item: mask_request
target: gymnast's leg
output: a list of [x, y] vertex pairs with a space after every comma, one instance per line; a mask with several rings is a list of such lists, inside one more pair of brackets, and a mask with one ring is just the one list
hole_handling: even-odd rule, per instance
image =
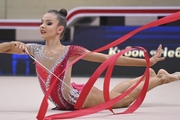
[[[156, 76], [150, 78], [149, 82], [148, 91], [160, 85], [169, 83], [175, 81], [179, 80], [180, 78], [180, 72], [175, 72], [177, 73], [170, 74], [166, 71], [162, 69], [158, 71], [157, 75], [154, 75]], [[142, 81], [132, 92], [123, 99], [114, 105], [113, 108], [127, 107], [128, 106], [136, 99], [141, 91], [144, 84], [144, 81]], [[121, 88], [123, 84], [119, 84], [115, 87], [116, 88], [112, 90], [110, 94], [111, 95], [111, 99], [116, 97], [121, 94], [122, 91], [119, 91], [118, 88], [119, 86], [119, 90]], [[129, 86], [130, 87], [133, 85]], [[127, 88], [128, 90], [128, 87]]]
[[[100, 90], [94, 86], [90, 91], [84, 103], [84, 108], [91, 107], [99, 104], [104, 102], [104, 99], [103, 92], [104, 91]], [[117, 85], [110, 93], [111, 98], [113, 98], [119, 95], [125, 91], [139, 80], [141, 76], [139, 77], [138, 77], [134, 79], [122, 82]], [[152, 77], [156, 76], [156, 74], [153, 69], [150, 68], [150, 76]]]
[[[116, 86], [113, 88], [112, 92], [123, 93], [124, 92], [130, 87], [139, 81], [142, 76], [129, 80], [124, 81], [120, 83]], [[156, 74], [152, 68], [149, 69], [150, 73], [150, 78], [154, 77], [155, 75], [156, 77]], [[145, 81], [145, 78], [144, 79]]]

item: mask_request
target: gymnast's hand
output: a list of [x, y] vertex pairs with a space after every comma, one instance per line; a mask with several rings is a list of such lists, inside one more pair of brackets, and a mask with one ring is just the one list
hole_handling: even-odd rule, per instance
[[162, 51], [163, 53], [162, 45], [160, 44], [156, 51], [155, 55], [150, 58], [150, 64], [151, 66], [155, 64], [159, 61], [163, 61], [165, 58], [166, 57], [161, 57]]
[[21, 53], [24, 54], [28, 52], [27, 48], [25, 43], [18, 41], [12, 41], [13, 45], [14, 43], [15, 48], [23, 52]]

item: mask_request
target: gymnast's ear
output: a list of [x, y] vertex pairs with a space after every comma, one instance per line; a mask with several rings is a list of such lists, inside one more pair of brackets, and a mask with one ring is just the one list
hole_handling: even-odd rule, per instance
[[64, 31], [64, 27], [63, 26], [59, 26], [58, 28], [58, 32], [57, 30], [58, 34], [60, 34]]

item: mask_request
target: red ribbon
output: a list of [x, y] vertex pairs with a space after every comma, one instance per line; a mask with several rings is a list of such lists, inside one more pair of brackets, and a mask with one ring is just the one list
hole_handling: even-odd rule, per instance
[[[122, 99], [127, 95], [141, 82], [144, 77], [144, 76], [141, 78], [139, 82], [138, 82], [132, 87], [124, 93], [121, 95], [111, 100], [109, 100], [109, 91], [108, 89], [112, 71], [115, 63], [118, 58], [127, 51], [136, 49], [134, 48], [130, 49], [128, 49], [121, 52], [120, 52], [104, 62], [104, 63], [99, 66], [99, 67], [90, 78], [86, 84], [77, 102], [75, 107], [78, 109], [80, 109], [82, 110], [77, 110], [75, 111], [58, 114], [56, 114], [45, 117], [45, 120], [56, 119], [64, 119], [78, 117], [83, 116], [101, 111], [105, 109], [109, 108], [109, 110], [115, 114], [112, 109], [111, 108], [112, 104], [113, 105]], [[104, 84], [104, 95], [106, 100], [107, 101], [99, 105], [89, 108], [83, 109], [81, 109], [83, 104], [85, 99], [91, 88], [93, 86], [97, 79], [101, 74], [107, 67], [108, 66], [109, 66], [107, 70], [105, 79]], [[127, 111], [126, 109], [126, 113], [132, 113], [142, 102], [146, 93], [148, 86], [147, 88], [149, 81], [149, 64], [146, 66], [148, 66], [146, 70], [146, 83], [145, 81], [146, 86], [144, 87], [143, 88], [141, 95], [140, 94], [141, 101], [138, 101], [138, 98], [133, 104], [131, 108], [130, 106], [128, 110]], [[149, 62], [149, 58], [147, 52], [142, 48], [138, 48], [145, 52], [145, 58], [147, 62], [148, 64]], [[116, 113], [116, 114], [120, 114], [125, 113], [125, 112], [121, 112], [123, 113]], [[136, 103], [139, 102], [138, 104]]]
[[[57, 80], [54, 81], [49, 88], [44, 97], [39, 110], [37, 117], [38, 120], [49, 119], [64, 119], [69, 118], [78, 117], [98, 112], [108, 108], [113, 114], [125, 114], [134, 112], [142, 103], [145, 97], [148, 88], [149, 78], [149, 58], [148, 54], [144, 48], [140, 47], [136, 47], [136, 48], [125, 49], [125, 50], [114, 55], [100, 65], [90, 78], [86, 84], [75, 106], [76, 109], [81, 109], [75, 111], [58, 114], [51, 115], [44, 118], [45, 115], [48, 107], [48, 103], [47, 101], [52, 89], [55, 84]], [[134, 50], [135, 49], [139, 49], [144, 51], [145, 59], [147, 63], [147, 66], [145, 71], [143, 75], [137, 83], [121, 95], [111, 100], [109, 100], [109, 87], [110, 79], [114, 65], [119, 56], [120, 56], [124, 53], [130, 50]], [[99, 105], [90, 108], [82, 109], [82, 106], [86, 97], [90, 90], [93, 85], [97, 79], [106, 68], [108, 68], [106, 74], [104, 84], [104, 94], [105, 102]], [[92, 51], [93, 52], [99, 52], [108, 49], [121, 43], [125, 41], [129, 38], [141, 31], [146, 29], [175, 21], [179, 20], [180, 18], [180, 12], [176, 12], [178, 13], [175, 13], [155, 21], [145, 25], [127, 34], [111, 43], [96, 50]], [[127, 95], [134, 89], [135, 89], [137, 85], [141, 82], [144, 77], [146, 77], [146, 79], [144, 85], [140, 94], [133, 104], [126, 110], [123, 112], [118, 113], [114, 113], [111, 107], [117, 102], [124, 98]], [[61, 74], [64, 72], [71, 66], [86, 55], [91, 53], [91, 52], [83, 55], [77, 58], [73, 61], [65, 68]]]

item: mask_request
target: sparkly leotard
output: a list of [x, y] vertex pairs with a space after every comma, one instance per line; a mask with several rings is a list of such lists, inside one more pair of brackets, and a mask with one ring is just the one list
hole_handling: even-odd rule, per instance
[[[54, 105], [60, 109], [74, 109], [74, 106], [84, 86], [85, 85], [79, 85], [73, 82], [70, 86], [71, 88], [68, 95], [69, 99], [67, 99], [63, 93], [64, 88], [64, 84], [60, 81], [63, 81], [65, 76], [65, 73], [64, 73], [60, 75], [60, 74], [66, 67], [68, 63], [70, 57], [77, 56], [81, 55], [85, 53], [85, 49], [84, 48], [79, 46], [75, 46], [71, 45], [72, 46], [67, 46], [66, 49], [60, 57], [58, 56], [57, 60], [54, 61], [45, 57], [43, 53], [43, 49], [44, 45], [37, 44], [31, 43], [33, 44], [27, 44], [27, 46], [28, 50], [33, 57], [38, 61], [41, 63], [47, 64], [51, 63], [52, 65], [51, 69], [49, 70], [52, 72], [59, 78], [54, 87], [50, 95], [49, 99]], [[46, 91], [55, 79], [57, 79], [55, 76], [50, 73], [48, 73], [38, 62], [34, 62], [36, 63], [36, 71], [39, 81], [40, 85], [44, 94]]]

